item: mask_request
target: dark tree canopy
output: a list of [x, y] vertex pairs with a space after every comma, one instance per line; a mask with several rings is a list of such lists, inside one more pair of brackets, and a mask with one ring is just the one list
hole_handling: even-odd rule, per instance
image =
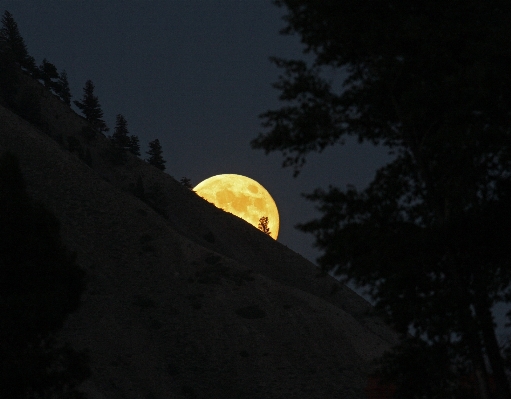
[[103, 118], [103, 112], [99, 103], [98, 97], [94, 95], [94, 85], [91, 80], [87, 80], [84, 87], [84, 94], [81, 102], [76, 100], [75, 99], [74, 103], [82, 112], [87, 121], [88, 121], [92, 124], [94, 128], [101, 132], [105, 132], [109, 130]]
[[[299, 226], [303, 231], [314, 234], [317, 246], [324, 251], [319, 264], [362, 286], [368, 285], [376, 305], [404, 335], [413, 326], [414, 335], [447, 354], [451, 362], [461, 357], [472, 371], [482, 374], [492, 371], [499, 399], [511, 397], [495, 333], [491, 309], [495, 303], [511, 300], [511, 237], [510, 233], [511, 119], [511, 9], [505, 1], [466, 0], [462, 2], [346, 1], [278, 0], [276, 4], [287, 8], [285, 34], [297, 34], [314, 61], [272, 59], [284, 71], [276, 85], [285, 106], [262, 114], [263, 124], [268, 130], [252, 141], [253, 148], [283, 152], [285, 166], [293, 166], [298, 173], [310, 152], [320, 152], [352, 135], [360, 141], [386, 146], [394, 155], [394, 160], [378, 170], [372, 183], [361, 191], [349, 187], [345, 190], [334, 187], [317, 190], [307, 197], [317, 203], [323, 217]], [[323, 71], [334, 68], [346, 77], [341, 85], [326, 79]], [[416, 396], [435, 397], [426, 387], [416, 383]], [[407, 367], [409, 382], [414, 380], [413, 367]], [[439, 379], [447, 379], [450, 373], [436, 373]], [[448, 382], [437, 380], [438, 387]], [[398, 395], [410, 397], [398, 389]]]
[[50, 393], [64, 394], [73, 392], [76, 386], [87, 377], [88, 371], [84, 355], [76, 352], [67, 346], [55, 346], [54, 335], [62, 326], [67, 316], [78, 308], [84, 288], [84, 272], [75, 264], [75, 258], [63, 245], [60, 238], [60, 226], [58, 220], [40, 204], [32, 201], [26, 192], [24, 180], [16, 157], [9, 152], [0, 156], [0, 349], [1, 357], [0, 389], [3, 396], [11, 398], [49, 397]]
[[163, 171], [164, 169], [165, 171], [165, 165], [163, 165], [167, 162], [163, 159], [162, 154], [162, 148], [160, 143], [158, 139], [155, 139], [149, 143], [149, 147], [150, 147], [149, 151], [147, 153], [149, 156], [147, 162], [152, 165]]
[[72, 95], [71, 95], [66, 71], [64, 70], [63, 69], [59, 76], [55, 86], [54, 87], [55, 92], [60, 98], [63, 102], [69, 106], [71, 105], [71, 99]]
[[18, 64], [20, 66], [31, 73], [35, 73], [37, 69], [34, 58], [29, 55], [23, 38], [20, 33], [16, 22], [11, 13], [6, 10], [3, 15], [2, 20], [2, 27], [0, 30], [0, 41], [6, 44], [14, 59]]
[[191, 183], [191, 179], [190, 179], [186, 177], [182, 177], [180, 180], [180, 183], [185, 187], [191, 190], [192, 188], [193, 190], [193, 185]]
[[129, 142], [130, 138], [128, 136], [129, 132], [127, 126], [127, 122], [123, 115], [119, 114], [116, 117], [116, 125], [113, 134], [111, 138], [114, 144], [120, 148], [127, 149]]
[[128, 151], [137, 156], [139, 156], [141, 155], [140, 150], [140, 144], [138, 136], [134, 135], [132, 135], [129, 137], [128, 144]]
[[43, 61], [39, 67], [38, 73], [39, 77], [43, 80], [44, 86], [49, 89], [54, 89], [58, 83], [57, 81], [60, 76], [55, 65], [51, 63], [44, 57]]

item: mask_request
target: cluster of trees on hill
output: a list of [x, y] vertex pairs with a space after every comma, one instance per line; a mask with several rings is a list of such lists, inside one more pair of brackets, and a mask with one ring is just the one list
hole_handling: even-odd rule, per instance
[[[45, 58], [40, 66], [36, 66], [35, 59], [28, 54], [27, 48], [11, 13], [5, 11], [2, 18], [2, 27], [0, 31], [0, 101], [22, 117], [40, 128], [47, 130], [47, 127], [42, 119], [39, 96], [29, 87], [22, 88], [19, 73], [20, 69], [34, 78], [42, 82], [46, 88], [54, 93], [67, 105], [71, 106], [71, 95], [66, 70], [59, 73], [56, 66]], [[90, 125], [81, 133], [87, 141], [94, 139], [97, 133], [108, 132], [109, 128], [103, 118], [103, 113], [98, 98], [94, 93], [94, 85], [91, 80], [87, 80], [83, 89], [83, 96], [80, 101], [76, 100], [72, 102], [81, 112]], [[117, 115], [115, 133], [110, 139], [112, 146], [110, 153], [110, 159], [115, 164], [123, 164], [126, 160], [126, 151], [140, 157], [140, 145], [138, 137], [134, 135], [128, 136], [127, 123], [123, 115]], [[165, 170], [165, 161], [162, 156], [163, 151], [159, 140], [155, 139], [149, 143], [149, 148], [147, 162], [161, 170]]]
[[55, 65], [44, 59], [41, 65], [37, 66], [34, 58], [28, 54], [27, 48], [12, 15], [7, 11], [5, 11], [2, 18], [2, 27], [0, 30], [0, 54], [2, 55], [0, 65], [0, 71], [2, 75], [0, 79], [0, 83], [2, 91], [2, 98], [8, 106], [16, 109], [15, 99], [19, 86], [18, 67], [28, 73], [36, 79], [43, 81], [45, 87], [51, 90], [67, 104], [70, 105], [70, 100], [71, 96], [66, 72], [64, 70], [59, 74]]
[[[59, 221], [40, 204], [32, 200], [26, 192], [24, 180], [16, 156], [7, 152], [0, 157], [0, 370], [0, 397], [29, 398], [55, 397], [82, 398], [76, 387], [90, 375], [86, 353], [74, 351], [70, 346], [57, 344], [55, 337], [69, 314], [78, 309], [85, 286], [84, 272], [76, 264], [74, 255], [68, 252], [61, 242]], [[0, 31], [0, 103], [48, 134], [48, 127], [41, 113], [40, 94], [33, 88], [23, 84], [23, 73], [37, 80], [70, 107], [72, 98], [66, 72], [58, 72], [57, 67], [45, 58], [39, 67], [29, 53], [12, 14], [5, 10]], [[73, 102], [82, 112], [89, 125], [81, 132], [88, 143], [100, 133], [108, 131], [92, 80], [85, 83], [83, 99]], [[128, 152], [140, 157], [140, 144], [137, 136], [129, 134], [126, 120], [120, 113], [116, 119], [116, 127], [110, 141], [114, 161], [124, 163]], [[167, 200], [160, 186], [151, 187], [145, 192], [140, 180], [140, 196], [163, 215]], [[149, 143], [148, 163], [161, 170], [166, 170], [160, 143], [157, 139]], [[91, 166], [92, 161], [89, 147], [85, 150], [76, 136], [67, 136], [68, 151], [75, 152]]]
[[[462, 376], [475, 375], [480, 398], [511, 399], [508, 375], [510, 369], [495, 332], [494, 304], [511, 302], [511, 73], [511, 9], [505, 0], [465, 0], [460, 2], [414, 1], [337, 1], [275, 0], [276, 4], [287, 9], [285, 34], [297, 34], [314, 61], [273, 59], [284, 72], [275, 85], [285, 106], [262, 114], [263, 125], [269, 130], [252, 141], [252, 146], [269, 152], [281, 151], [285, 157], [284, 166], [293, 166], [298, 174], [309, 153], [340, 143], [349, 135], [361, 141], [386, 146], [394, 155], [393, 160], [379, 169], [370, 185], [361, 191], [353, 187], [319, 189], [308, 196], [323, 214], [320, 218], [300, 225], [300, 229], [316, 236], [316, 246], [323, 250], [319, 265], [368, 290], [377, 307], [402, 335], [402, 342], [382, 360], [380, 372], [395, 384], [398, 398], [437, 398], [460, 397]], [[336, 70], [346, 77], [341, 87], [325, 78], [324, 70]]]

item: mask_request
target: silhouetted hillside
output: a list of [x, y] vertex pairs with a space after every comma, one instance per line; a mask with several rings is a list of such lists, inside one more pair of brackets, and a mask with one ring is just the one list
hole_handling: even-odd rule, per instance
[[20, 74], [23, 87], [30, 87], [40, 101], [41, 119], [39, 124], [31, 123], [0, 105], [0, 153], [9, 150], [18, 156], [29, 193], [48, 207], [61, 222], [64, 244], [77, 254], [77, 263], [87, 271], [87, 287], [81, 308], [69, 318], [62, 333], [62, 339], [90, 352], [92, 377], [83, 387], [89, 398], [248, 398], [363, 398], [370, 362], [397, 339], [392, 331], [371, 313], [371, 305], [331, 277], [321, 274], [313, 264], [244, 221], [215, 207], [165, 173], [127, 152], [124, 165], [114, 165], [109, 159], [110, 140], [98, 132], [92, 139], [88, 123], [42, 85], [24, 73]]

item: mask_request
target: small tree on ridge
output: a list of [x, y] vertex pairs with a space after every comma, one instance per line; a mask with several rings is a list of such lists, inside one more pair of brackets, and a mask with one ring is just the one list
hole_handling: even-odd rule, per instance
[[140, 145], [138, 136], [134, 135], [132, 135], [129, 137], [128, 144], [128, 150], [133, 154], [137, 156], [139, 156], [141, 155], [140, 150]]
[[48, 89], [52, 89], [55, 91], [56, 86], [58, 85], [58, 81], [55, 82], [52, 80], [56, 80], [60, 78], [60, 76], [55, 65], [51, 63], [44, 57], [43, 61], [39, 67], [38, 72], [38, 76], [43, 80], [44, 86]]
[[114, 144], [119, 147], [125, 149], [128, 147], [129, 139], [128, 135], [127, 122], [123, 115], [119, 114], [116, 117], [116, 124], [113, 135], [112, 135], [111, 139]]
[[101, 132], [105, 132], [109, 130], [103, 118], [103, 112], [99, 103], [98, 97], [94, 95], [94, 85], [91, 80], [87, 80], [83, 89], [84, 93], [82, 101], [74, 101], [74, 103], [82, 112], [87, 121], [89, 121], [97, 130]]
[[269, 222], [269, 218], [266, 216], [262, 216], [259, 220], [259, 222], [258, 229], [262, 231], [264, 233], [270, 236], [272, 235], [268, 226]]
[[64, 70], [63, 69], [59, 76], [58, 80], [54, 87], [54, 89], [55, 93], [59, 96], [62, 101], [69, 106], [71, 105], [71, 100], [72, 95], [71, 95], [66, 71]]
[[149, 144], [150, 150], [146, 153], [150, 156], [147, 162], [152, 165], [163, 171], [165, 167], [164, 163], [166, 163], [162, 156], [162, 148], [160, 143], [158, 139], [154, 139], [156, 140], [150, 142]]

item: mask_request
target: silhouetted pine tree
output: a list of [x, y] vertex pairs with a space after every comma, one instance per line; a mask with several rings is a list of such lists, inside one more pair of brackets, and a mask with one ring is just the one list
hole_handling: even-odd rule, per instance
[[21, 35], [20, 34], [18, 27], [11, 13], [6, 10], [2, 18], [2, 27], [0, 30], [0, 40], [6, 43], [12, 54], [16, 62], [23, 68], [32, 74], [36, 73], [37, 69], [34, 58], [28, 55], [27, 48]]
[[263, 232], [268, 235], [272, 235], [271, 234], [269, 227], [268, 228], [269, 218], [265, 216], [263, 216], [259, 219], [259, 223], [258, 228]]
[[92, 124], [94, 128], [101, 132], [105, 132], [109, 130], [103, 118], [103, 112], [101, 109], [99, 102], [98, 97], [94, 95], [94, 85], [91, 80], [87, 80], [83, 89], [84, 93], [82, 101], [74, 101], [74, 103], [82, 112], [87, 121], [88, 121]]
[[39, 71], [38, 78], [42, 80], [44, 85], [47, 89], [51, 89], [55, 90], [56, 82], [52, 81], [59, 79], [59, 75], [57, 69], [55, 65], [49, 62], [44, 57], [43, 61], [37, 70]]
[[58, 81], [55, 86], [54, 89], [56, 94], [60, 97], [63, 102], [69, 106], [71, 105], [71, 100], [70, 100], [72, 96], [70, 92], [69, 83], [68, 84], [67, 74], [65, 70], [63, 70], [59, 76]]
[[186, 177], [182, 177], [180, 180], [180, 183], [187, 188], [191, 190], [193, 187], [190, 179]]
[[28, 195], [17, 157], [9, 152], [0, 157], [0, 367], [0, 391], [3, 397], [10, 398], [77, 397], [76, 387], [89, 376], [86, 356], [73, 350], [68, 346], [56, 346], [54, 336], [61, 328], [68, 315], [79, 307], [81, 296], [85, 288], [84, 273], [76, 264], [74, 255], [70, 254], [61, 242], [59, 220], [40, 204], [33, 201]]
[[124, 149], [128, 147], [129, 142], [130, 138], [128, 136], [127, 122], [123, 115], [119, 114], [116, 117], [116, 125], [113, 134], [111, 138], [112, 142], [118, 147]]
[[128, 146], [128, 150], [133, 154], [137, 156], [139, 156], [141, 155], [140, 150], [140, 145], [138, 136], [134, 135], [132, 135], [129, 137]]
[[167, 162], [162, 158], [162, 148], [158, 139], [155, 139], [155, 140], [149, 143], [150, 150], [146, 153], [150, 156], [147, 162], [161, 170], [165, 170], [165, 165], [163, 164]]

